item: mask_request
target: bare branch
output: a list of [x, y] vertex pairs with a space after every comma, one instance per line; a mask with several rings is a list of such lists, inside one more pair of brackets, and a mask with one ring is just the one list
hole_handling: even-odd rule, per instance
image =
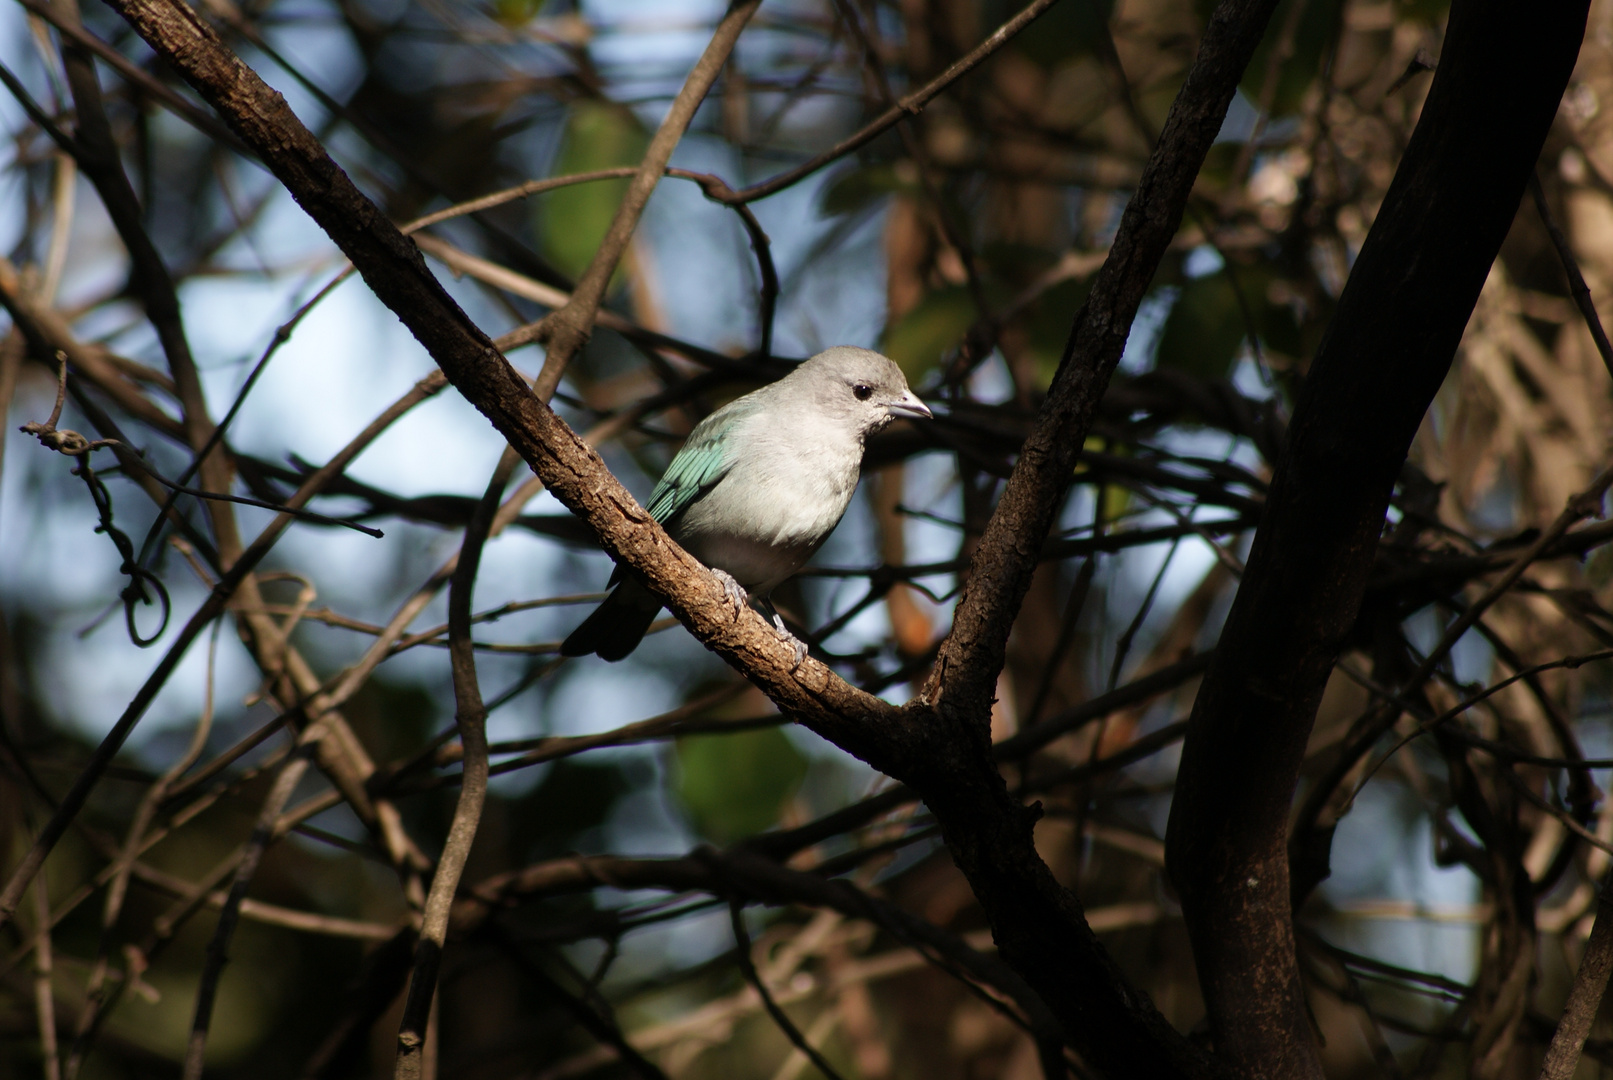
[[51, 913], [46, 881], [41, 877], [35, 880], [33, 888], [35, 903], [34, 915], [35, 1005], [45, 1080], [61, 1080], [62, 1074], [58, 1046], [54, 996], [53, 962]]
[[[1454, 3], [1442, 56], [1417, 126], [1306, 377], [1237, 596], [1212, 664], [1198, 695], [1182, 757], [1167, 838], [1170, 874], [1181, 895], [1217, 1046], [1234, 1066], [1253, 1075], [1316, 1077], [1322, 1073], [1294, 950], [1288, 844], [1290, 805], [1318, 705], [1336, 658], [1351, 634], [1379, 546], [1389, 499], [1425, 412], [1444, 379], [1496, 253], [1511, 225], [1585, 33], [1586, 4], [1566, 6], [1519, 34], [1519, 25], [1480, 3]], [[1514, 73], [1503, 83], [1494, 77], [1499, 64]]]
[[[93, 754], [0, 893], [0, 926], [11, 918], [26, 887], [79, 811], [127, 738], [201, 630], [224, 611], [238, 586], [255, 568], [294, 519], [290, 513], [280, 513], [239, 557], [188, 621]], [[434, 374], [423, 379], [373, 421], [325, 466], [311, 475], [285, 505], [292, 510], [303, 506], [331, 477], [340, 473], [353, 459], [399, 417], [447, 384], [441, 376]]]
[[1531, 173], [1529, 187], [1536, 208], [1546, 228], [1564, 269], [1574, 301], [1581, 313], [1605, 367], [1613, 376], [1613, 342], [1610, 342], [1595, 307], [1590, 291], [1567, 238], [1553, 216], [1537, 175]]
[[971, 51], [921, 88], [899, 99], [888, 109], [857, 132], [802, 164], [765, 181], [734, 192], [723, 201], [752, 202], [781, 191], [865, 145], [907, 117], [915, 115], [952, 84], [973, 70], [1014, 38], [1017, 34], [1051, 7], [1058, 0], [1035, 0], [998, 28]]
[[588, 339], [608, 285], [654, 189], [701, 101], [719, 76], [742, 31], [760, 5], [761, 0], [733, 0], [656, 133], [600, 245], [567, 304], [544, 320], [537, 333], [547, 350], [544, 365], [534, 386], [534, 395], [546, 402], [551, 398], [570, 360]]
[[472, 597], [483, 548], [500, 503], [500, 497], [519, 462], [518, 456], [506, 447], [465, 535], [450, 587], [449, 633], [457, 719], [464, 759], [460, 796], [426, 902], [410, 984], [399, 1029], [395, 1075], [400, 1080], [419, 1080], [422, 1076], [428, 1021], [453, 900], [479, 824], [488, 781], [488, 750], [486, 738], [486, 713], [477, 679], [475, 661], [470, 639]]
[[839, 1074], [807, 1039], [774, 999], [757, 969], [751, 954], [753, 946], [744, 924], [742, 903], [733, 900], [730, 904], [731, 924], [736, 945], [736, 959], [743, 975], [755, 990], [769, 1016], [797, 1049], [829, 1080], [841, 1080]]
[[[282, 766], [264, 802], [253, 830], [238, 861], [231, 886], [206, 953], [206, 959], [198, 988], [194, 1016], [183, 1064], [183, 1080], [200, 1080], [203, 1073], [206, 1045], [219, 983], [227, 958], [228, 948], [238, 922], [242, 902], [268, 846], [275, 837], [277, 821], [309, 764], [309, 753], [305, 750], [288, 759]], [[312, 741], [305, 732], [302, 742], [305, 747]]]

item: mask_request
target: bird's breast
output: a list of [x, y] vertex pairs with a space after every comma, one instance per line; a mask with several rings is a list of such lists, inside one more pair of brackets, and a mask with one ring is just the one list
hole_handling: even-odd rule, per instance
[[685, 512], [672, 532], [679, 543], [707, 565], [724, 570], [749, 589], [770, 588], [799, 569], [835, 527], [847, 507], [856, 486], [861, 453], [850, 459], [849, 467], [835, 455], [795, 453], [788, 455], [761, 455], [738, 466]]

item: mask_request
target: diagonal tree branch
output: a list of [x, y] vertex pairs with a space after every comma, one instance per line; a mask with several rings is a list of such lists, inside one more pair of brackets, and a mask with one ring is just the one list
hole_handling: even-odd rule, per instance
[[953, 852], [991, 916], [1004, 956], [1051, 1006], [1067, 1037], [1098, 1067], [1115, 1075], [1208, 1076], [1217, 1070], [1126, 983], [1082, 919], [1080, 908], [1035, 854], [1027, 812], [1009, 794], [991, 759], [983, 728], [1002, 647], [1097, 400], [1119, 356], [1135, 307], [1175, 229], [1188, 191], [1272, 7], [1271, 0], [1230, 0], [1212, 17], [1200, 53], [1110, 259], [1111, 265], [1079, 320], [1048, 406], [1024, 453], [963, 609], [967, 625], [947, 644], [954, 666], [939, 672], [933, 704], [901, 710], [851, 687], [817, 662], [800, 665], [760, 618], [747, 611], [735, 619], [713, 577], [667, 538], [581, 440], [536, 397], [428, 272], [417, 250], [357, 190], [273, 91], [221, 44], [194, 12], [170, 0], [110, 0], [114, 8], [208, 100], [345, 252], [380, 299], [404, 321], [467, 399], [483, 411], [552, 492], [596, 531], [607, 550], [641, 573], [696, 636], [753, 680], [788, 714], [880, 769], [912, 783], [942, 822]]
[[298, 752], [284, 762], [260, 810], [256, 824], [236, 867], [233, 879], [207, 950], [204, 968], [199, 982], [195, 1009], [183, 1064], [183, 1080], [202, 1080], [205, 1052], [219, 986], [231, 939], [239, 921], [242, 903], [270, 843], [275, 839], [275, 824], [310, 763], [306, 736]]
[[[294, 519], [290, 513], [281, 512], [231, 566], [182, 629], [114, 725], [98, 746], [0, 892], [0, 927], [12, 917], [27, 886], [66, 831], [128, 737], [197, 636], [215, 618], [224, 613], [236, 589], [266, 555]], [[426, 377], [367, 426], [323, 467], [309, 476], [285, 505], [291, 509], [299, 508], [348, 465], [396, 419], [441, 388], [441, 378], [434, 373]]]
[[[214, 106], [243, 140], [258, 150], [276, 176], [346, 254], [376, 294], [427, 348], [449, 379], [492, 422], [557, 497], [592, 526], [610, 551], [642, 573], [685, 623], [714, 650], [741, 669], [787, 710], [822, 727], [835, 741], [887, 771], [902, 772], [896, 732], [910, 728], [887, 702], [853, 689], [820, 664], [810, 661], [793, 670], [793, 654], [759, 615], [746, 611], [736, 620], [715, 578], [673, 543], [612, 476], [589, 446], [534, 395], [489, 339], [453, 301], [425, 265], [418, 249], [357, 189], [275, 92], [233, 54], [193, 10], [168, 0], [113, 0], [112, 6]], [[877, 718], [883, 726], [877, 733], [867, 723]]]
[[536, 338], [546, 345], [547, 353], [533, 392], [544, 401], [550, 400], [569, 362], [590, 336], [608, 285], [643, 212], [676, 147], [708, 91], [718, 78], [742, 31], [760, 5], [761, 0], [733, 0], [650, 143], [601, 244], [565, 306], [542, 320]]
[[1540, 1080], [1570, 1080], [1577, 1068], [1586, 1039], [1595, 1020], [1613, 968], [1613, 898], [1605, 881], [1598, 900], [1594, 922], [1572, 985], [1567, 1002], [1542, 1064]]
[[902, 97], [858, 131], [800, 165], [754, 185], [716, 197], [725, 202], [742, 203], [762, 199], [783, 190], [867, 144], [908, 117], [914, 116], [951, 85], [968, 74], [1014, 38], [1022, 30], [1048, 10], [1058, 0], [1034, 0], [985, 38], [976, 47], [922, 87]]
[[[131, 258], [130, 287], [139, 296], [164, 351], [180, 402], [186, 438], [194, 452], [207, 445], [212, 431], [199, 375], [184, 328], [177, 288], [170, 271], [143, 224], [141, 206], [125, 173], [105, 109], [93, 53], [74, 36], [64, 36], [61, 52], [67, 78], [76, 106], [77, 124], [72, 151], [82, 171], [96, 189]], [[229, 490], [230, 469], [223, 455], [216, 451], [200, 462], [202, 488], [222, 494]], [[234, 516], [226, 507], [208, 506], [220, 549], [233, 556], [239, 549]], [[55, 0], [55, 9], [65, 25], [79, 26], [78, 0]]]
[[923, 694], [942, 713], [986, 718], [1009, 631], [1033, 575], [1041, 544], [1073, 478], [1073, 468], [1109, 380], [1119, 363], [1136, 311], [1177, 229], [1202, 162], [1219, 131], [1232, 95], [1275, 5], [1254, 0], [1230, 0], [1214, 10], [1189, 77], [1173, 105], [1155, 150], [1125, 211], [1116, 238], [1076, 319], [1035, 429], [1022, 446], [1018, 462], [976, 551], [968, 584], [954, 614], [954, 624]]
[[1354, 624], [1378, 547], [1389, 497], [1429, 403], [1441, 385], [1493, 260], [1512, 222], [1580, 48], [1588, 4], [1563, 4], [1528, 15], [1486, 0], [1458, 0], [1452, 6], [1445, 46], [1421, 117], [1305, 381], [1236, 600], [1197, 700], [1179, 771], [1167, 840], [1170, 875], [1180, 892], [1217, 1047], [1244, 1075], [1289, 1078], [1321, 1075], [1294, 951], [1287, 839], [1289, 811], [1312, 723], [1332, 666]]
[[1044, 540], [1073, 479], [1074, 465], [1110, 377], [1118, 365], [1136, 311], [1174, 235], [1201, 165], [1224, 120], [1226, 110], [1275, 5], [1264, 0], [1229, 0], [1214, 11], [1185, 85], [1179, 94], [1087, 302], [1078, 314], [1049, 394], [976, 551], [969, 580], [918, 706], [931, 745], [916, 774], [906, 778], [935, 814], [954, 858], [987, 912], [1001, 955], [1045, 998], [1090, 1063], [1114, 1075], [1194, 1075], [1214, 1071], [1126, 982], [1084, 921], [1081, 905], [1053, 876], [1034, 848], [1034, 818], [1010, 795], [990, 756], [990, 712], [1010, 630], [1033, 577]]

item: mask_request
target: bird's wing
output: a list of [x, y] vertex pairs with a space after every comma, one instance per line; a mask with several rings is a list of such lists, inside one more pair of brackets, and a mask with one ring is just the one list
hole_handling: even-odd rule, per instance
[[698, 425], [672, 461], [652, 492], [648, 506], [651, 516], [664, 526], [669, 526], [702, 495], [718, 483], [734, 465], [733, 445], [735, 429], [754, 414], [759, 406], [747, 395], [717, 410]]

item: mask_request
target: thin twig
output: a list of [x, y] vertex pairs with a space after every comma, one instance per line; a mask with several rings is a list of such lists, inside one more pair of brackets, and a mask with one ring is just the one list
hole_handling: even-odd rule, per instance
[[625, 1036], [613, 1017], [599, 1009], [581, 995], [573, 994], [540, 964], [528, 958], [512, 935], [496, 925], [491, 930], [503, 946], [504, 953], [519, 966], [521, 970], [556, 998], [595, 1039], [612, 1050], [622, 1063], [645, 1080], [667, 1080], [666, 1074], [638, 1050]]
[[[970, 238], [949, 218], [946, 202], [935, 180], [929, 154], [919, 134], [908, 124], [898, 128], [904, 149], [913, 164], [941, 240], [955, 252], [964, 271], [968, 292], [975, 306], [977, 323], [991, 326], [995, 324]], [[870, 27], [865, 27], [859, 13], [849, 0], [836, 0], [842, 19], [862, 47], [865, 69], [884, 102], [892, 108], [899, 107], [879, 56], [879, 44], [872, 35], [878, 31], [871, 5], [867, 5]], [[989, 354], [991, 346], [981, 349], [975, 342], [965, 341], [964, 348]]]
[[183, 1080], [201, 1080], [207, 1040], [219, 983], [227, 957], [228, 947], [239, 920], [241, 904], [270, 842], [275, 838], [277, 822], [287, 802], [308, 768], [311, 743], [319, 736], [316, 728], [310, 728], [302, 737], [303, 750], [285, 763], [263, 804], [253, 831], [238, 862], [233, 880], [208, 947], [198, 986], [195, 1011], [183, 1065]]
[[841, 1080], [840, 1075], [805, 1037], [775, 1000], [756, 968], [751, 954], [752, 943], [744, 924], [743, 903], [736, 899], [730, 902], [730, 920], [736, 944], [736, 960], [742, 973], [758, 995], [765, 1010], [793, 1045], [806, 1056], [829, 1080]]
[[[770, 355], [775, 310], [780, 289], [777, 271], [771, 255], [770, 240], [749, 205], [735, 199], [733, 189], [719, 176], [668, 166], [663, 175], [698, 183], [706, 197], [737, 212], [757, 260], [760, 282], [758, 316], [760, 339], [756, 355], [766, 358]], [[553, 190], [578, 184], [633, 177], [639, 172], [638, 166], [623, 166], [530, 181], [425, 215], [400, 228], [405, 235], [412, 235], [431, 225]], [[546, 291], [545, 295], [559, 300], [550, 306], [561, 307], [568, 301], [570, 295], [551, 286], [530, 282]], [[613, 313], [601, 311], [600, 321]], [[623, 327], [624, 331], [642, 329]]]
[[479, 824], [488, 782], [488, 753], [485, 728], [486, 712], [477, 680], [475, 661], [470, 639], [473, 592], [483, 548], [498, 509], [501, 495], [521, 460], [514, 451], [506, 447], [466, 532], [450, 586], [449, 607], [450, 653], [459, 731], [464, 757], [461, 792], [427, 899], [397, 1041], [397, 1057], [394, 1074], [397, 1080], [419, 1080], [426, 1075], [427, 1028], [453, 900]]
[[[290, 319], [276, 328], [269, 343], [237, 393], [229, 408], [204, 445], [177, 480], [178, 485], [186, 484], [206, 457], [222, 440], [270, 361], [291, 336], [298, 325], [347, 278], [352, 270], [346, 269], [336, 275], [294, 312]], [[168, 512], [180, 493], [180, 487], [171, 487], [170, 494], [155, 517], [141, 546], [139, 562], [146, 566]]]
[[1023, 727], [1035, 727], [1051, 694], [1065, 655], [1075, 636], [1075, 632], [1097, 570], [1097, 556], [1095, 552], [1084, 559], [1067, 596], [1057, 635], [1046, 659], [1033, 697], [1021, 716]]
[[604, 237], [566, 305], [546, 318], [537, 334], [548, 350], [533, 391], [545, 403], [552, 397], [569, 362], [589, 337], [607, 288], [652, 193], [693, 116], [721, 72], [742, 31], [762, 0], [733, 0], [650, 143]]
[[1574, 302], [1580, 311], [1600, 356], [1610, 375], [1613, 375], [1613, 347], [1599, 317], [1588, 285], [1573, 253], [1571, 244], [1552, 215], [1542, 187], [1536, 174], [1531, 171], [1529, 185], [1533, 201], [1563, 266]]
[[35, 910], [34, 915], [35, 962], [34, 981], [36, 1015], [43, 1062], [43, 1075], [46, 1080], [61, 1080], [61, 1060], [59, 1055], [55, 1013], [50, 908], [46, 879], [39, 877], [34, 883]]
[[820, 169], [869, 143], [902, 120], [919, 112], [944, 90], [976, 68], [1054, 4], [1058, 0], [1034, 0], [1011, 19], [1004, 23], [972, 50], [918, 90], [901, 98], [887, 110], [857, 132], [800, 165], [769, 179], [734, 192], [732, 200], [738, 202], [752, 202], [784, 190]]
[[1253, 129], [1240, 146], [1220, 206], [1221, 217], [1229, 217], [1236, 209], [1251, 163], [1265, 131], [1281, 80], [1283, 66], [1293, 54], [1295, 38], [1307, 8], [1307, 0], [1293, 0], [1268, 54], [1258, 101], [1255, 106], [1256, 117]]
[[182, 120], [220, 144], [228, 146], [245, 156], [252, 156], [252, 152], [212, 115], [183, 97], [166, 84], [155, 78], [126, 58], [113, 47], [87, 31], [75, 20], [66, 18], [51, 5], [35, 0], [17, 0], [29, 12], [49, 22], [70, 41], [95, 53], [97, 57], [154, 99], [160, 101]]
[[[126, 463], [135, 463], [143, 473], [176, 495], [185, 495], [204, 500], [237, 504], [289, 514], [299, 519], [351, 529], [375, 538], [384, 538], [382, 530], [353, 521], [333, 517], [260, 499], [192, 488], [168, 479], [146, 464], [138, 454], [122, 459]], [[161, 511], [157, 521], [162, 521]]]
[[1179, 547], [1179, 541], [1174, 541], [1154, 577], [1135, 615], [1117, 641], [1115, 654], [1110, 670], [1107, 689], [1112, 692], [1117, 685], [1119, 676], [1136, 635], [1151, 609], [1158, 591]]
[[[294, 518], [282, 511], [236, 561], [181, 630], [160, 661], [91, 756], [84, 769], [0, 891], [0, 927], [10, 920], [27, 886], [82, 807], [102, 775], [201, 630], [224, 611], [237, 586], [267, 554]], [[446, 379], [437, 371], [425, 377], [377, 417], [323, 467], [312, 474], [286, 502], [287, 508], [299, 508], [332, 477], [338, 474], [399, 417], [446, 386]]]
[[[217, 645], [222, 622], [215, 622], [208, 649], [203, 708], [185, 753], [151, 785], [136, 808], [122, 850], [112, 864], [113, 875], [109, 882], [103, 907], [101, 931], [96, 960], [85, 993], [86, 1001], [99, 1003], [103, 997], [113, 941], [122, 912], [129, 879], [147, 840], [147, 832], [170, 786], [194, 764], [204, 750], [213, 720]], [[66, 1066], [67, 1080], [74, 1080], [90, 1047], [83, 1039], [86, 1029], [82, 1023]], [[87, 1008], [82, 1015], [86, 1021], [96, 1010]]]
[[[1527, 569], [1583, 518], [1600, 512], [1601, 500], [1613, 482], [1613, 465], [1603, 470], [1585, 490], [1571, 497], [1557, 519], [1511, 562], [1504, 572], [1448, 627], [1399, 692], [1386, 695], [1391, 704], [1379, 710], [1342, 751], [1329, 770], [1310, 791], [1301, 810], [1295, 835], [1302, 835], [1312, 827], [1341, 783], [1386, 732], [1393, 728], [1406, 708], [1407, 694], [1427, 681], [1452, 647], [1476, 623], [1487, 610], [1517, 583]], [[1521, 674], [1508, 681], [1517, 681]]]
[[1607, 854], [1613, 855], [1613, 845], [1601, 839], [1577, 821], [1568, 813], [1533, 791], [1529, 784], [1510, 769], [1503, 768], [1500, 772], [1513, 788], [1528, 802], [1559, 821], [1564, 827], [1587, 843]]
[[[76, 120], [72, 147], [67, 148], [97, 192], [131, 261], [129, 288], [139, 298], [160, 345], [174, 383], [187, 445], [195, 453], [207, 444], [212, 431], [198, 369], [186, 335], [175, 280], [145, 226], [144, 213], [126, 173], [106, 111], [93, 55], [87, 47], [64, 39], [60, 52], [75, 106]], [[214, 452], [202, 457], [199, 453], [201, 486], [209, 491], [228, 492], [229, 469], [222, 455]], [[224, 556], [233, 558], [238, 541], [235, 521], [229, 509], [213, 504], [208, 507]], [[77, 0], [56, 0], [55, 7], [64, 22], [80, 23]]]
[[126, 963], [124, 975], [102, 999], [90, 1001], [85, 1008], [90, 1016], [81, 1019], [79, 1040], [87, 1045], [93, 1043], [101, 1028], [125, 992], [138, 983], [140, 976], [161, 953], [174, 941], [177, 934], [190, 919], [206, 906], [208, 898], [237, 868], [244, 849], [238, 849], [219, 862], [200, 882], [191, 886], [158, 918], [140, 942], [124, 948]]

